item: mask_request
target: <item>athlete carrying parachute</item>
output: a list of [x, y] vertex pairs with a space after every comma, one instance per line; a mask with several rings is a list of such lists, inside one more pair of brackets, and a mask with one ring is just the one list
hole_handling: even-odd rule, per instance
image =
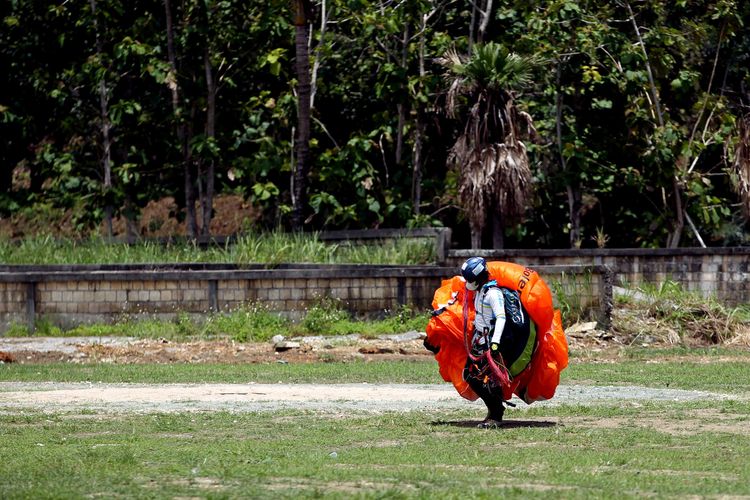
[[553, 309], [551, 292], [539, 275], [530, 268], [507, 262], [486, 262], [482, 257], [472, 257], [461, 266], [461, 275], [444, 281], [434, 295], [432, 316], [426, 330], [425, 347], [434, 353], [443, 379], [452, 383], [461, 396], [472, 401], [481, 398], [488, 408], [488, 415], [478, 427], [485, 428], [497, 427], [501, 423], [506, 405], [514, 394], [528, 404], [553, 397], [562, 371], [568, 365], [568, 349], [559, 311]]

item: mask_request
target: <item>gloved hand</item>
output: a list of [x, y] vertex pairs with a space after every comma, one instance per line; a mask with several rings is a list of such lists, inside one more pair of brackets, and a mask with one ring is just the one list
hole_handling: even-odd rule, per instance
[[491, 342], [490, 345], [490, 351], [493, 356], [497, 355], [500, 353], [499, 348], [499, 343], [495, 342]]

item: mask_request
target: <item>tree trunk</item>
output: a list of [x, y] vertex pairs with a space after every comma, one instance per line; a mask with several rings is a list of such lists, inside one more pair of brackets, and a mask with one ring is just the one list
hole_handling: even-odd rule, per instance
[[472, 13], [470, 21], [468, 40], [468, 46], [467, 55], [471, 55], [473, 50], [473, 46], [475, 41], [474, 38], [474, 34], [476, 19], [478, 8], [476, 1], [470, 2], [472, 9]]
[[[406, 82], [401, 82], [400, 86], [402, 102], [397, 103], [398, 120], [395, 153], [395, 162], [398, 167], [403, 163], [404, 128], [406, 127], [407, 114], [409, 110], [408, 101], [408, 90]], [[404, 29], [402, 39], [402, 49], [400, 63], [401, 67], [406, 73], [408, 69], [408, 49], [410, 33], [410, 27], [408, 19], [404, 25]]]
[[195, 210], [195, 195], [192, 168], [192, 159], [189, 146], [189, 135], [188, 126], [183, 117], [180, 102], [180, 90], [177, 75], [176, 53], [174, 45], [174, 34], [173, 19], [171, 9], [171, 0], [164, 0], [167, 37], [167, 49], [170, 74], [167, 78], [167, 82], [170, 89], [173, 113], [178, 141], [180, 145], [182, 155], [186, 213], [186, 229], [189, 237], [194, 238], [198, 235], [198, 231]]
[[130, 244], [136, 243], [140, 235], [137, 220], [137, 210], [134, 204], [133, 205], [131, 194], [126, 191], [124, 195], [124, 205], [122, 213], [125, 219], [126, 228], [125, 229], [125, 235], [126, 241]]
[[[209, 50], [206, 46], [204, 53], [204, 64], [206, 76], [207, 96], [206, 135], [208, 140], [213, 141], [215, 136], [216, 96], [217, 90], [215, 81], [213, 75], [213, 68], [211, 64]], [[213, 209], [213, 201], [215, 177], [215, 160], [212, 156], [206, 168], [205, 177], [205, 191], [201, 201], [203, 223], [201, 233], [204, 236], [210, 236], [210, 224], [212, 219]]]
[[[413, 171], [412, 172], [412, 202], [414, 215], [419, 215], [421, 208], [421, 191], [422, 173], [423, 153], [423, 139], [425, 127], [424, 120], [424, 106], [419, 99], [417, 99], [412, 154]], [[426, 16], [422, 16], [421, 29], [422, 33], [419, 38], [418, 51], [419, 70], [420, 82], [418, 88], [418, 94], [422, 91], [422, 82], [426, 74], [424, 61], [425, 45], [425, 40], [424, 33], [426, 26]]]
[[309, 150], [311, 111], [310, 107], [311, 89], [311, 82], [308, 39], [310, 30], [309, 15], [311, 5], [309, 0], [295, 0], [295, 43], [297, 83], [298, 113], [297, 135], [295, 139], [296, 166], [293, 178], [293, 190], [292, 229], [301, 232], [304, 221], [304, 214], [307, 203], [307, 180], [309, 169]]
[[186, 230], [189, 238], [194, 239], [198, 236], [199, 232], [197, 222], [195, 204], [196, 202], [195, 187], [192, 165], [193, 161], [189, 152], [184, 153], [183, 169], [186, 210]]
[[322, 56], [321, 48], [323, 45], [322, 41], [323, 41], [327, 28], [328, 19], [330, 12], [327, 8], [327, 4], [326, 0], [321, 0], [321, 16], [320, 37], [321, 43], [318, 44], [316, 48], [311, 78], [311, 87], [310, 108], [314, 109], [314, 101], [317, 90], [317, 76]]
[[493, 249], [504, 249], [504, 227], [502, 218], [502, 214], [499, 209], [492, 212], [492, 227]]
[[422, 120], [421, 105], [419, 105], [414, 132], [412, 155], [413, 168], [412, 177], [412, 193], [413, 215], [420, 215], [422, 171], [421, 167], [423, 160], [423, 143], [424, 125]]
[[664, 127], [664, 121], [659, 97], [645, 44], [643, 39], [633, 11], [629, 2], [626, 0], [622, 2], [628, 11], [629, 17], [639, 43], [643, 55], [648, 77], [650, 92], [652, 95], [653, 103], [655, 110], [655, 114], [658, 121], [659, 127]]
[[190, 140], [193, 136], [193, 124], [197, 110], [195, 101], [193, 101], [189, 119], [183, 123], [183, 135], [184, 137], [183, 146], [186, 207], [186, 227], [188, 235], [191, 239], [197, 238], [200, 233], [198, 225], [196, 210], [196, 190], [201, 191], [200, 173], [196, 171], [196, 166], [190, 146]]
[[482, 228], [477, 228], [471, 225], [471, 249], [480, 249], [481, 247], [482, 232]]
[[673, 183], [674, 194], [675, 196], [676, 217], [674, 222], [675, 226], [672, 232], [667, 239], [667, 248], [677, 248], [679, 247], [685, 223], [684, 210], [681, 197], [681, 189], [676, 179], [675, 179]]
[[[111, 124], [108, 113], [108, 91], [105, 78], [103, 75], [98, 85], [99, 97], [102, 141], [103, 153], [102, 157], [103, 177], [103, 192], [105, 203], [105, 218], [106, 234], [108, 238], [112, 238], [113, 234], [113, 225], [112, 186], [111, 163]], [[103, 44], [101, 39], [97, 17], [97, 7], [96, 0], [90, 0], [90, 5], [94, 26], [96, 42], [96, 52], [101, 63], [101, 59], [103, 52]]]
[[571, 183], [572, 176], [568, 175], [568, 168], [564, 153], [562, 139], [563, 103], [563, 97], [561, 83], [562, 62], [559, 61], [557, 66], [556, 85], [556, 136], [561, 168], [565, 178], [569, 212], [569, 219], [570, 229], [569, 240], [570, 248], [576, 248], [580, 247], [581, 241], [581, 222], [580, 218], [581, 200], [580, 190]]
[[576, 186], [572, 185], [569, 181], [566, 187], [570, 217], [570, 235], [569, 233], [570, 248], [580, 248], [582, 243], [581, 220], [580, 214], [582, 205], [580, 189]]
[[483, 43], [484, 37], [491, 15], [493, 3], [493, 0], [486, 0], [484, 9], [481, 13], [481, 18], [479, 26], [478, 31], [477, 43]]

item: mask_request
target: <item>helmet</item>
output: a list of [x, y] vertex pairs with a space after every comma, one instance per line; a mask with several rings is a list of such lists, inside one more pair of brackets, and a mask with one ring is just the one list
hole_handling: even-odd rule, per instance
[[468, 290], [475, 290], [488, 279], [489, 273], [488, 275], [487, 264], [484, 258], [478, 257], [472, 257], [463, 264], [461, 268], [461, 275], [466, 280]]

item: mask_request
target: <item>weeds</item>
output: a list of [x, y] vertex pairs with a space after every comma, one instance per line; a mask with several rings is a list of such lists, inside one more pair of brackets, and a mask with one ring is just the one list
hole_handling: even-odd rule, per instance
[[717, 344], [725, 342], [740, 332], [747, 329], [746, 325], [750, 316], [750, 310], [742, 307], [731, 308], [722, 304], [713, 296], [705, 297], [698, 293], [684, 290], [679, 283], [669, 280], [657, 285], [645, 285], [639, 288], [636, 293], [618, 299], [618, 305], [624, 308], [640, 308], [641, 314], [644, 318], [638, 328], [644, 333], [654, 336], [676, 336], [680, 341], [695, 340]]
[[289, 323], [284, 318], [264, 307], [254, 303], [249, 308], [237, 310], [229, 313], [211, 315], [207, 320], [203, 328], [203, 333], [212, 336], [224, 336], [229, 335], [233, 339], [240, 342], [256, 341], [261, 342], [270, 340], [275, 335], [286, 331]]
[[560, 309], [563, 322], [566, 325], [573, 324], [582, 321], [595, 321], [596, 308], [592, 307], [591, 302], [594, 301], [594, 294], [593, 277], [592, 272], [588, 271], [581, 275], [569, 275], [563, 272], [558, 280], [549, 280], [548, 282], [553, 294], [555, 301], [555, 307]]
[[[151, 318], [141, 318], [135, 319], [125, 316], [120, 320], [111, 324], [98, 323], [78, 326], [70, 329], [62, 329], [43, 319], [37, 320], [35, 336], [124, 336], [153, 339], [192, 339], [230, 338], [239, 342], [266, 342], [279, 333], [286, 336], [319, 335], [336, 335], [359, 334], [366, 337], [374, 337], [384, 334], [402, 333], [410, 330], [424, 331], [427, 323], [427, 314], [422, 314], [408, 306], [403, 306], [395, 311], [385, 311], [383, 317], [376, 320], [352, 317], [345, 309], [340, 300], [325, 297], [305, 312], [299, 321], [293, 322], [258, 302], [233, 311], [201, 315], [191, 315], [181, 311], [170, 320]], [[28, 327], [14, 322], [5, 335], [9, 337], [20, 337], [29, 336]]]
[[131, 245], [109, 242], [101, 238], [93, 238], [81, 241], [58, 239], [48, 236], [23, 239], [17, 242], [0, 241], [0, 262], [8, 264], [94, 264], [117, 263], [127, 264], [160, 262], [165, 263], [202, 262], [244, 264], [251, 263], [276, 264], [286, 262], [299, 262], [329, 264], [341, 263], [394, 264], [426, 264], [435, 261], [435, 250], [433, 241], [429, 239], [398, 238], [372, 245], [351, 245], [331, 244], [321, 241], [316, 234], [285, 233], [280, 231], [262, 233], [250, 233], [240, 237], [236, 242], [220, 247], [216, 246], [204, 249], [190, 242], [163, 245], [148, 241]]
[[[333, 325], [342, 323], [349, 324], [349, 314], [344, 310], [339, 300], [328, 297], [324, 297], [319, 303], [308, 310], [300, 325], [303, 330], [314, 334], [320, 334], [332, 330]], [[351, 333], [349, 332], [338, 332], [341, 333]]]

